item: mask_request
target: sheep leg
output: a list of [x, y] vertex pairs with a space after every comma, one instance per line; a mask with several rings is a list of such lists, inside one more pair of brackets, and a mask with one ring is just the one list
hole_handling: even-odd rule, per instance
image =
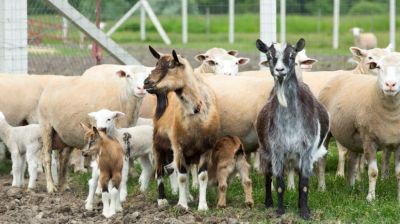
[[58, 156], [58, 152], [57, 150], [53, 150], [52, 152], [51, 165], [51, 174], [55, 184], [58, 184], [59, 180], [58, 179], [58, 163], [59, 159]]
[[12, 186], [15, 187], [19, 187], [20, 171], [21, 168], [19, 167], [20, 161], [20, 156], [17, 149], [12, 149], [14, 150], [11, 150], [12, 167], [13, 179]]
[[153, 170], [152, 164], [148, 155], [147, 154], [143, 156], [142, 156], [139, 158], [141, 166], [142, 166], [142, 172], [139, 179], [140, 186], [140, 190], [141, 192], [145, 192], [147, 190], [152, 173], [152, 168]]
[[382, 173], [381, 179], [384, 180], [384, 179], [388, 179], [389, 175], [389, 168], [391, 153], [390, 148], [389, 150], [386, 146], [383, 150], [382, 155], [381, 167]]
[[253, 207], [254, 203], [252, 195], [252, 182], [250, 178], [250, 165], [247, 161], [244, 154], [242, 155], [238, 155], [236, 159], [236, 168], [239, 172], [241, 180], [242, 185], [245, 193], [245, 202], [248, 207]]
[[37, 177], [38, 167], [38, 163], [40, 150], [40, 146], [35, 146], [31, 147], [28, 147], [26, 153], [28, 165], [29, 179], [28, 189], [33, 189], [35, 186], [36, 181]]
[[258, 172], [260, 172], [261, 168], [260, 170], [260, 155], [258, 151], [258, 150], [253, 153], [254, 155], [254, 161], [253, 165], [254, 169]]
[[50, 193], [58, 191], [54, 184], [51, 173], [51, 162], [52, 142], [52, 138], [53, 132], [52, 127], [48, 124], [44, 124], [43, 122], [41, 128], [42, 132], [43, 146], [42, 150], [45, 167], [45, 172], [47, 184], [47, 191]]
[[399, 203], [400, 201], [400, 147], [398, 147], [395, 152], [394, 155], [395, 169], [395, 173], [397, 180], [398, 188], [398, 192], [397, 196]]
[[69, 164], [70, 155], [72, 151], [72, 148], [68, 147], [65, 147], [62, 151], [60, 155], [59, 163], [60, 167], [59, 166], [60, 174], [60, 178], [59, 182], [60, 190], [63, 191], [68, 190], [69, 188], [67, 181], [68, 164]]
[[299, 203], [300, 217], [306, 220], [308, 220], [310, 217], [310, 211], [308, 205], [308, 200], [309, 182], [309, 178], [305, 176], [301, 173], [300, 175], [299, 182]]
[[206, 199], [206, 193], [208, 182], [208, 163], [210, 155], [211, 155], [212, 149], [210, 149], [205, 153], [201, 156], [199, 164], [199, 172], [198, 176], [199, 184], [199, 201], [198, 210], [200, 211], [204, 211], [208, 210], [208, 207]]
[[24, 182], [25, 184], [24, 178], [25, 180], [26, 163], [27, 159], [26, 161], [26, 152], [25, 154], [21, 156], [20, 164], [21, 168], [20, 179], [20, 187], [24, 187]]
[[378, 172], [377, 161], [376, 157], [377, 147], [376, 146], [371, 143], [373, 142], [366, 141], [366, 143], [364, 143], [364, 153], [366, 153], [368, 160], [368, 169], [369, 183], [369, 187], [368, 194], [366, 199], [370, 202], [374, 200], [375, 199], [375, 195], [376, 183], [378, 176]]
[[358, 163], [359, 165], [360, 156], [358, 153], [352, 152], [350, 150], [349, 155], [348, 173], [348, 181], [350, 186], [354, 186], [356, 178], [356, 176], [360, 173], [356, 171], [357, 165]]
[[123, 202], [126, 200], [127, 194], [127, 184], [129, 172], [129, 157], [125, 156], [124, 157], [123, 162], [122, 175], [120, 191], [119, 190], [120, 196], [120, 201]]
[[193, 164], [189, 167], [191, 167], [192, 185], [193, 190], [194, 189], [198, 189], [199, 185], [198, 178], [198, 168], [197, 164]]
[[318, 190], [324, 192], [326, 189], [325, 173], [326, 165], [326, 156], [325, 154], [318, 162], [318, 180], [319, 186]]
[[85, 209], [90, 211], [93, 210], [93, 201], [95, 193], [95, 191], [98, 185], [99, 177], [100, 172], [99, 174], [98, 166], [96, 161], [93, 161], [91, 165], [92, 167], [92, 176], [90, 180], [88, 181], [89, 187], [89, 191], [88, 196], [86, 200], [85, 207]]
[[345, 167], [346, 153], [347, 155], [348, 150], [337, 141], [336, 142], [338, 153], [338, 164], [337, 169], [336, 176], [343, 177], [344, 177]]
[[5, 143], [0, 141], [0, 161], [5, 159], [6, 157], [6, 147]]

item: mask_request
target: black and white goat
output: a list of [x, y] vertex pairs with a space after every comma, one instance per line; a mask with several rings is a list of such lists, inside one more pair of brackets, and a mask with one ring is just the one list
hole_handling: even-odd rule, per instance
[[307, 85], [297, 79], [295, 67], [295, 60], [297, 53], [303, 49], [305, 45], [304, 39], [300, 39], [295, 46], [290, 45], [282, 46], [281, 49], [276, 49], [273, 44], [268, 48], [261, 40], [257, 40], [256, 47], [267, 56], [271, 73], [274, 79], [274, 87], [266, 104], [260, 112], [257, 119], [257, 132], [260, 143], [260, 156], [261, 168], [265, 175], [266, 196], [265, 201], [266, 207], [271, 207], [273, 204], [271, 192], [271, 188], [272, 174], [276, 177], [277, 184], [278, 202], [277, 214], [280, 215], [284, 214], [283, 198], [284, 192], [284, 170], [286, 163], [290, 160], [295, 160], [299, 173], [299, 202], [300, 216], [305, 219], [310, 218], [310, 212], [308, 206], [309, 177], [311, 176], [313, 169], [313, 163], [325, 155], [327, 151], [323, 145], [324, 140], [327, 135], [329, 127], [329, 117], [325, 108], [319, 103], [310, 90]]

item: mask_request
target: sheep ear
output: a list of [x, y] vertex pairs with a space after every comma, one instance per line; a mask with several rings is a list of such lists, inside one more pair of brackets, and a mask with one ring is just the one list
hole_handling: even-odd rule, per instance
[[267, 53], [269, 49], [265, 43], [259, 39], [257, 39], [256, 44], [257, 49], [261, 52], [266, 53]]
[[88, 113], [88, 116], [95, 119], [96, 118], [96, 114], [98, 113], [95, 112], [92, 112]]
[[215, 66], [216, 65], [216, 61], [215, 61], [212, 59], [208, 59], [204, 62], [206, 63], [210, 66]]
[[160, 55], [156, 50], [149, 45], [149, 49], [151, 53], [156, 59], [160, 59], [161, 56]]
[[298, 52], [299, 52], [303, 50], [305, 46], [305, 40], [302, 38], [300, 38], [296, 44], [295, 48], [297, 53]]
[[379, 67], [377, 63], [373, 61], [369, 61], [371, 62], [367, 62], [366, 64], [369, 68], [370, 70], [375, 69]]
[[129, 77], [129, 76], [125, 71], [121, 70], [120, 70], [116, 72], [116, 75], [122, 78], [123, 77]]
[[238, 63], [238, 64], [243, 65], [247, 64], [250, 60], [249, 58], [239, 58]]
[[90, 128], [86, 126], [83, 122], [80, 122], [80, 125], [85, 132], [89, 131], [90, 129]]
[[318, 63], [318, 60], [310, 58], [307, 59], [300, 62], [301, 65], [312, 65], [316, 63], [317, 61]]
[[367, 55], [367, 51], [357, 47], [350, 47], [350, 50], [353, 55], [359, 57], [366, 57]]
[[179, 59], [175, 50], [173, 50], [172, 53], [175, 63], [180, 64], [181, 64], [179, 61]]
[[240, 53], [236, 50], [230, 50], [226, 52], [229, 53], [227, 54], [234, 56], [236, 56]]
[[259, 62], [259, 64], [260, 66], [269, 67], [269, 63], [268, 60], [266, 60]]
[[195, 56], [195, 58], [197, 61], [202, 62], [204, 61], [209, 57], [205, 54], [199, 54]]
[[125, 113], [117, 111], [114, 111], [115, 115], [114, 113], [114, 118], [119, 118], [125, 116]]
[[389, 43], [387, 47], [384, 49], [389, 53], [393, 51], [393, 48], [392, 43]]

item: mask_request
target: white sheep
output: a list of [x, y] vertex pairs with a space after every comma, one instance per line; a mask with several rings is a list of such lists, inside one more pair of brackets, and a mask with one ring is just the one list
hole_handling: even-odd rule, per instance
[[12, 162], [12, 167], [13, 179], [12, 186], [17, 187], [24, 187], [24, 174], [26, 166], [26, 161], [28, 164], [29, 180], [28, 189], [34, 189], [37, 177], [38, 165], [40, 157], [40, 152], [42, 145], [41, 132], [39, 124], [33, 124], [25, 126], [14, 127], [9, 124], [4, 116], [3, 112], [0, 112], [0, 136], [1, 140], [5, 143], [9, 150], [11, 154]]
[[363, 30], [361, 28], [357, 27], [354, 27], [350, 30], [352, 31], [355, 43], [356, 46], [361, 48], [364, 49], [372, 49], [377, 47], [377, 39], [374, 33], [362, 33]]
[[[150, 158], [152, 152], [153, 134], [153, 127], [148, 125], [144, 125], [127, 128], [116, 128], [116, 119], [124, 116], [124, 113], [116, 111], [112, 111], [105, 109], [87, 114], [96, 121], [96, 127], [100, 130], [106, 130], [108, 135], [116, 138], [122, 145], [126, 156], [124, 160], [124, 164], [122, 174], [120, 197], [121, 201], [125, 201], [127, 194], [126, 184], [128, 176], [129, 164], [129, 157], [134, 158], [139, 158], [142, 168], [142, 172], [139, 179], [139, 183], [141, 184], [140, 189], [143, 193], [147, 189], [152, 172], [153, 167]], [[89, 210], [91, 210], [93, 201], [93, 195], [89, 195], [87, 202], [85, 207]], [[89, 182], [90, 192], [92, 192], [96, 188], [95, 183]]]

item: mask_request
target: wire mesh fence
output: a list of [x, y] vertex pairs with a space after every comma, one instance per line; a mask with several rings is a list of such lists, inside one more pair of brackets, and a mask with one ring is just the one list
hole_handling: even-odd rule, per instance
[[[163, 50], [177, 48], [183, 51], [189, 58], [212, 47], [220, 47], [239, 50], [243, 55], [251, 57], [252, 61], [248, 68], [257, 70], [258, 54], [254, 47], [254, 42], [259, 36], [259, 0], [235, 0], [235, 41], [232, 45], [228, 41], [229, 22], [228, 15], [229, 1], [205, 0], [188, 0], [188, 44], [182, 44], [182, 33], [181, 0], [148, 0], [164, 29], [172, 42], [171, 46], [165, 45], [152, 22], [146, 17], [145, 40], [142, 40], [140, 30], [140, 11], [136, 12], [111, 35], [112, 39], [121, 45], [140, 61], [145, 64], [152, 65], [146, 46], [151, 44]], [[309, 55], [314, 56], [335, 55], [335, 59], [342, 62], [346, 61], [345, 56], [349, 55], [348, 48], [354, 44], [354, 39], [350, 31], [351, 27], [360, 27], [366, 32], [374, 32], [378, 39], [378, 47], [385, 47], [389, 42], [389, 7], [387, 1], [372, 1], [344, 0], [340, 1], [340, 13], [339, 50], [332, 50], [332, 18], [333, 10], [332, 1], [320, 0], [286, 0], [286, 40], [293, 42], [303, 36], [307, 41], [307, 51]], [[43, 0], [28, 0], [28, 7], [29, 73], [51, 73], [69, 75], [79, 75], [87, 68], [97, 63], [92, 49], [93, 41], [87, 37], [76, 27], [65, 19], [53, 8]], [[100, 17], [104, 31], [108, 31], [137, 1], [125, 0], [100, 0], [101, 7]], [[70, 0], [69, 3], [90, 20], [94, 23], [96, 15], [96, 0]], [[116, 63], [116, 61], [103, 50], [101, 63]], [[277, 32], [279, 41], [280, 24], [279, 11], [280, 1], [277, 1]], [[334, 69], [339, 66], [327, 67], [327, 69]]]

